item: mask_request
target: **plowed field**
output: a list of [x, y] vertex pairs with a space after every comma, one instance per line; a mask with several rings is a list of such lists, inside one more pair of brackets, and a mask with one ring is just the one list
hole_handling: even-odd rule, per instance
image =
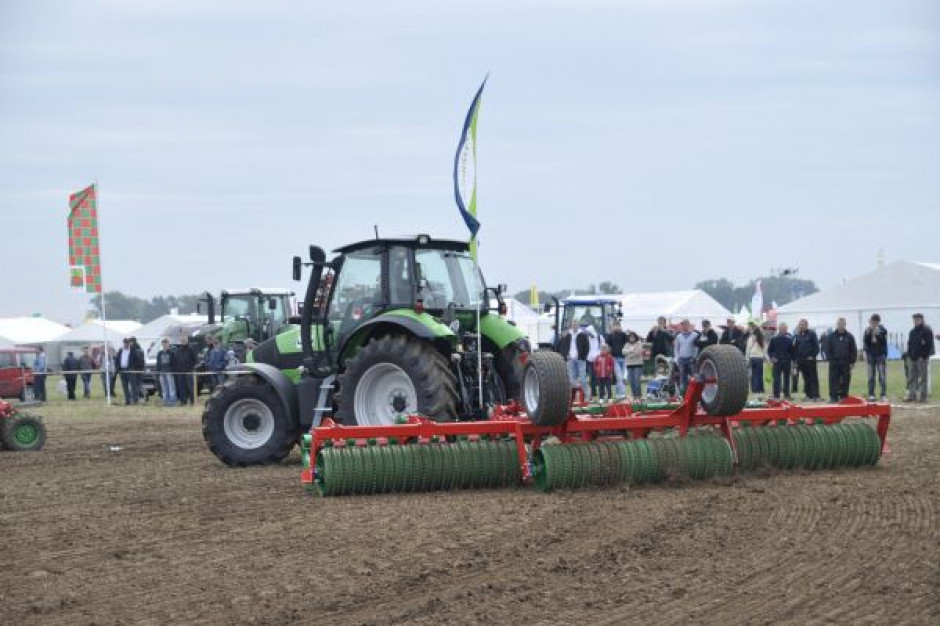
[[202, 444], [197, 409], [117, 408], [75, 412], [57, 405], [43, 409], [50, 431], [46, 449], [38, 453], [0, 453], [0, 624], [233, 623], [584, 623], [940, 623], [940, 410], [897, 410], [889, 439], [892, 453], [875, 469], [754, 474], [713, 482], [543, 494], [527, 489], [324, 499], [313, 498], [300, 487], [298, 453], [277, 467], [234, 470], [221, 466]]

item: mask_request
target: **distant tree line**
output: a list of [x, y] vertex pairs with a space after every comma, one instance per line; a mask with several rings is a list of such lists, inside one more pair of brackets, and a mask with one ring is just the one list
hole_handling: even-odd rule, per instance
[[[175, 308], [179, 314], [196, 313], [199, 300], [205, 294], [156, 296], [146, 299], [126, 294], [119, 291], [107, 291], [105, 295], [106, 310], [108, 319], [121, 320], [133, 320], [145, 324], [166, 314]], [[100, 296], [94, 296], [90, 302], [89, 313], [98, 316], [100, 303]]]

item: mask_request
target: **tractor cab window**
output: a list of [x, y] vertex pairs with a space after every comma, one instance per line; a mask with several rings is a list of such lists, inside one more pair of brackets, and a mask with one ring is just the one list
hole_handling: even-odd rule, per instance
[[397, 305], [412, 306], [414, 299], [414, 282], [409, 249], [401, 246], [389, 247], [388, 258], [389, 304], [393, 306]]
[[367, 250], [350, 253], [346, 256], [333, 286], [328, 315], [330, 324], [339, 336], [343, 336], [368, 319], [382, 306], [381, 279], [382, 251]]
[[610, 313], [609, 307], [594, 304], [590, 305], [569, 305], [565, 306], [562, 322], [562, 329], [568, 329], [572, 321], [576, 321], [583, 326], [591, 325], [599, 332], [608, 332], [612, 326], [613, 318]]
[[441, 250], [418, 250], [415, 255], [418, 277], [421, 282], [421, 293], [426, 309], [446, 309], [451, 302], [459, 308], [468, 308], [484, 301], [483, 282], [473, 261], [467, 253]]

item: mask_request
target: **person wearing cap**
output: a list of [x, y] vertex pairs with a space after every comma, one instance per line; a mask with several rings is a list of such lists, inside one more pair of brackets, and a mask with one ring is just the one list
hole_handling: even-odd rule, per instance
[[880, 384], [881, 401], [887, 401], [886, 382], [886, 368], [888, 331], [881, 323], [880, 314], [871, 315], [868, 326], [863, 333], [863, 345], [868, 373], [868, 401], [875, 401], [876, 378]]
[[908, 377], [908, 394], [905, 398], [904, 402], [919, 402], [923, 403], [927, 401], [928, 370], [930, 357], [935, 354], [934, 341], [934, 335], [930, 326], [925, 323], [923, 314], [916, 312], [913, 316], [913, 327], [909, 333], [907, 349], [907, 356], [909, 360]]
[[737, 326], [734, 318], [729, 317], [726, 321], [726, 324], [718, 342], [724, 345], [733, 345], [739, 349], [744, 354], [746, 350], [747, 340], [747, 334]]

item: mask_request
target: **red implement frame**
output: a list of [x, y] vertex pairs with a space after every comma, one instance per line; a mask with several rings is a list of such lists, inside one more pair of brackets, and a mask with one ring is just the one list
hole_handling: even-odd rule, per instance
[[[515, 440], [524, 483], [532, 477], [526, 449], [527, 443], [534, 452], [545, 438], [553, 436], [566, 443], [599, 439], [623, 438], [626, 433], [632, 438], [645, 438], [652, 432], [676, 428], [683, 437], [691, 427], [716, 426], [730, 443], [736, 462], [738, 457], [731, 428], [745, 423], [755, 426], [774, 424], [787, 425], [820, 421], [825, 424], [839, 423], [846, 418], [878, 418], [877, 431], [884, 452], [891, 413], [890, 404], [867, 402], [857, 397], [847, 397], [837, 404], [802, 406], [783, 401], [770, 400], [765, 407], [744, 409], [738, 414], [727, 417], [710, 416], [701, 409], [700, 402], [704, 386], [711, 382], [691, 379], [681, 406], [674, 409], [642, 411], [628, 403], [613, 403], [604, 407], [604, 415], [581, 415], [570, 411], [566, 423], [553, 427], [537, 426], [531, 423], [522, 406], [515, 402], [495, 407], [489, 420], [465, 422], [435, 422], [420, 416], [410, 416], [406, 423], [386, 426], [343, 426], [326, 417], [320, 426], [311, 429], [310, 455], [312, 460], [327, 443], [341, 445], [369, 445], [371, 440], [380, 445], [386, 445], [391, 438], [399, 443], [444, 441], [447, 437], [466, 436], [471, 437], [512, 436]], [[307, 485], [314, 481], [315, 463], [311, 461], [310, 468], [303, 470], [301, 480]], [[585, 405], [576, 402], [572, 408]]]

